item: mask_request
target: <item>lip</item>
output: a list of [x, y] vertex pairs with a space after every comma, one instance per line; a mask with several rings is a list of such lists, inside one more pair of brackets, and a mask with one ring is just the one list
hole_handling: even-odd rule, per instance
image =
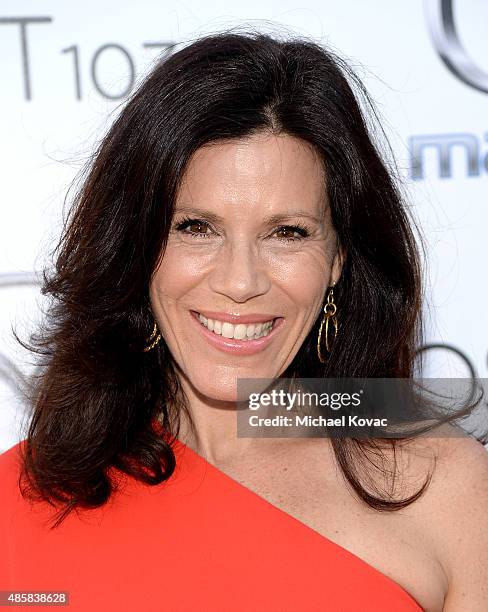
[[207, 318], [231, 323], [235, 325], [240, 324], [244, 324], [263, 323], [280, 317], [280, 315], [270, 313], [266, 314], [260, 313], [256, 313], [244, 315], [238, 315], [222, 312], [201, 310], [199, 311], [189, 311], [196, 314], [200, 313]]
[[[265, 349], [272, 341], [283, 325], [285, 320], [284, 318], [280, 317], [274, 322], [271, 332], [266, 336], [253, 340], [242, 340], [226, 338], [216, 334], [206, 328], [199, 320], [196, 311], [189, 311], [191, 318], [209, 344], [221, 351], [228, 353], [240, 355], [249, 355], [257, 353]], [[241, 318], [239, 322], [243, 323]]]

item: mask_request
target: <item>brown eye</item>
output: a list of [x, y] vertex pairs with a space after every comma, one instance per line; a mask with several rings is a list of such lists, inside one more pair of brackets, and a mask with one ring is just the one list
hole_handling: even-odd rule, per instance
[[294, 231], [289, 228], [280, 228], [278, 231], [280, 237], [285, 238], [294, 238], [293, 233], [294, 235]]
[[191, 229], [191, 233], [193, 232], [198, 234], [202, 233], [206, 233], [205, 232], [203, 228], [205, 228], [204, 224], [199, 222], [195, 222], [190, 225], [187, 225], [187, 229]]
[[176, 225], [176, 230], [184, 234], [197, 237], [199, 236], [206, 237], [210, 237], [206, 230], [210, 229], [208, 223], [202, 220], [196, 219], [186, 219]]
[[[309, 235], [308, 231], [305, 227], [295, 226], [283, 226], [277, 229], [278, 238], [286, 242], [300, 241]], [[296, 235], [293, 234], [298, 234], [298, 238]]]

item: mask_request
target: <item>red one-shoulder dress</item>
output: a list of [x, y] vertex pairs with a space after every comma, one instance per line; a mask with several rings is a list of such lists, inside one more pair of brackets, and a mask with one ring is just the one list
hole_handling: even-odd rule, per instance
[[217, 612], [266, 611], [417, 612], [422, 609], [410, 594], [394, 581], [358, 557], [275, 506], [221, 471], [180, 441], [173, 443], [177, 464], [175, 471], [167, 481], [156, 486], [147, 485], [128, 477], [105, 505], [98, 509], [73, 512], [54, 530], [46, 522], [53, 517], [53, 508], [43, 502], [30, 503], [22, 497], [18, 486], [20, 442], [0, 456], [0, 480], [2, 491], [0, 510], [0, 591], [19, 593], [68, 593], [65, 606], [42, 605], [38, 609], [65, 609], [75, 612], [113, 612], [199, 611]]

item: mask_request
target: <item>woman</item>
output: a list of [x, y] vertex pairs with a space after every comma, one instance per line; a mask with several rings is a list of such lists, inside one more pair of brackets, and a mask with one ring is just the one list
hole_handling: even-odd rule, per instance
[[482, 444], [468, 436], [375, 440], [347, 438], [244, 438], [236, 435], [237, 379], [376, 377], [411, 378], [416, 347], [420, 340], [420, 267], [415, 238], [399, 191], [368, 130], [352, 85], [369, 102], [361, 83], [343, 61], [317, 45], [304, 40], [280, 41], [265, 35], [229, 33], [202, 38], [159, 63], [128, 102], [99, 147], [66, 226], [52, 274], [46, 276], [43, 292], [53, 297], [46, 326], [32, 342], [45, 361], [33, 390], [33, 413], [26, 439], [2, 455], [0, 470], [6, 498], [0, 514], [4, 540], [0, 588], [21, 591], [67, 591], [73, 610], [488, 610], [487, 456]]

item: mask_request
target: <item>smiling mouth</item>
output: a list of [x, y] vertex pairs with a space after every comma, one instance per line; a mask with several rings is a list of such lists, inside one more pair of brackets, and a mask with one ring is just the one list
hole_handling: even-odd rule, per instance
[[279, 317], [273, 319], [267, 322], [250, 324], [234, 324], [205, 317], [196, 311], [196, 317], [202, 326], [206, 327], [210, 331], [217, 335], [225, 338], [246, 341], [255, 340], [266, 336], [270, 333]]

